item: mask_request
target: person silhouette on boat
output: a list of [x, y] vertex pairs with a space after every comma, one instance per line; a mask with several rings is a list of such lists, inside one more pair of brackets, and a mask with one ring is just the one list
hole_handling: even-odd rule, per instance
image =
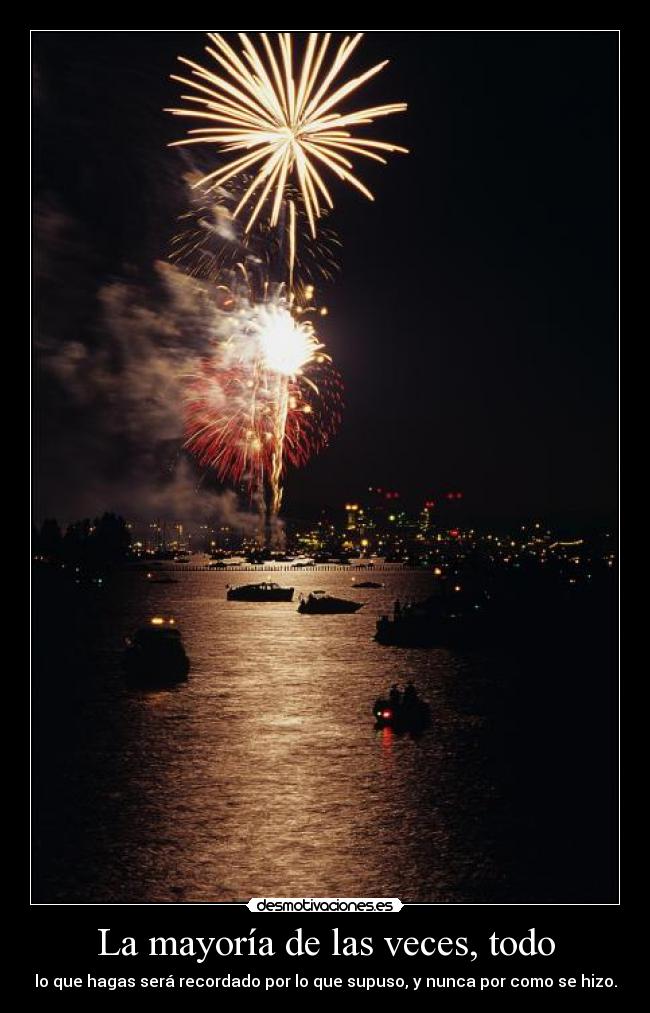
[[399, 688], [397, 684], [392, 684], [389, 694], [389, 702], [394, 711], [400, 708], [402, 701], [401, 694]]
[[417, 691], [412, 681], [409, 681], [404, 691], [403, 700], [403, 706], [406, 708], [414, 708], [419, 702]]

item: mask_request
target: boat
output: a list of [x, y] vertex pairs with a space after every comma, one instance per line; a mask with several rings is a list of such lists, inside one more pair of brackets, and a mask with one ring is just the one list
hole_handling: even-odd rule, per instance
[[331, 596], [323, 592], [316, 591], [309, 594], [307, 598], [301, 597], [300, 603], [298, 607], [298, 612], [302, 614], [344, 614], [354, 613], [363, 607], [363, 603], [356, 602]]
[[453, 599], [436, 596], [419, 603], [401, 608], [391, 619], [384, 615], [377, 622], [374, 640], [383, 645], [402, 647], [449, 647], [470, 645], [485, 637], [488, 627], [488, 601], [486, 597], [459, 597]]
[[262, 602], [292, 602], [295, 588], [278, 585], [272, 582], [263, 582], [255, 584], [243, 585], [233, 587], [227, 586], [227, 599], [233, 601]]
[[228, 557], [224, 558], [214, 559], [208, 564], [208, 569], [237, 569], [246, 565], [247, 561], [241, 557]]
[[183, 645], [180, 632], [173, 618], [154, 617], [147, 626], [141, 628], [131, 637], [126, 638], [126, 649], [123, 660], [124, 671], [128, 683], [141, 688], [160, 688], [172, 686], [186, 681], [190, 667], [190, 662]]
[[353, 581], [353, 585], [355, 588], [366, 589], [376, 589], [384, 587], [382, 583], [371, 581], [363, 581], [359, 582]]
[[410, 700], [403, 694], [399, 703], [394, 703], [388, 698], [378, 698], [373, 705], [373, 714], [375, 718], [375, 725], [376, 729], [390, 728], [399, 733], [408, 732], [416, 734], [423, 731], [429, 726], [431, 717], [429, 704], [415, 695]]

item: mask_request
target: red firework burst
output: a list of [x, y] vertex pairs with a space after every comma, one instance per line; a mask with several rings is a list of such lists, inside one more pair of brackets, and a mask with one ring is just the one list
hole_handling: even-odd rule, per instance
[[287, 466], [300, 467], [329, 443], [341, 420], [342, 381], [307, 320], [297, 320], [282, 302], [241, 307], [232, 315], [235, 330], [227, 340], [217, 342], [211, 355], [205, 358], [189, 382], [185, 402], [185, 445], [203, 466], [213, 469], [221, 481], [246, 485], [252, 497], [266, 488], [270, 489], [275, 507], [279, 506], [281, 477]]

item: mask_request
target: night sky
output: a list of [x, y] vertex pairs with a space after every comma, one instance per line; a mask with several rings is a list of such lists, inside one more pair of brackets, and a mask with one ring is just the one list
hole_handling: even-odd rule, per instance
[[[343, 428], [329, 449], [286, 480], [285, 509], [300, 515], [320, 505], [337, 506], [369, 485], [389, 485], [414, 503], [449, 489], [463, 489], [465, 515], [474, 519], [514, 516], [603, 516], [615, 511], [617, 403], [618, 35], [613, 32], [369, 32], [352, 60], [356, 73], [388, 56], [391, 64], [362, 92], [364, 103], [408, 101], [408, 113], [378, 121], [374, 135], [409, 147], [409, 156], [393, 155], [385, 167], [358, 159], [359, 174], [375, 193], [376, 203], [333, 181], [335, 209], [331, 222], [343, 243], [340, 274], [334, 285], [318, 290], [330, 312], [321, 330], [346, 385]], [[115, 303], [142, 306], [142, 314], [158, 312], [154, 263], [166, 258], [176, 218], [185, 209], [181, 155], [164, 145], [180, 137], [185, 124], [161, 111], [177, 102], [180, 87], [169, 81], [178, 53], [202, 62], [204, 36], [189, 32], [34, 32], [35, 337], [37, 358], [37, 516], [57, 514], [63, 521], [111, 507], [142, 516], [150, 511], [193, 509], [188, 499], [157, 502], [150, 491], [179, 467], [188, 476], [169, 417], [161, 426], [145, 407], [140, 435], [136, 397], [123, 407], [124, 387], [147, 363], [131, 368], [138, 338], [116, 333]], [[147, 318], [148, 340], [155, 345], [155, 325]]]

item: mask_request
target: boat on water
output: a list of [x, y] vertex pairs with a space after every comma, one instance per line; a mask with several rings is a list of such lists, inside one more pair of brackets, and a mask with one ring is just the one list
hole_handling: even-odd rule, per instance
[[398, 701], [387, 698], [378, 698], [373, 705], [373, 714], [375, 718], [375, 725], [376, 729], [390, 728], [399, 733], [409, 732], [415, 734], [423, 731], [429, 726], [431, 719], [430, 707], [427, 702], [414, 695], [405, 694], [400, 694]]
[[292, 602], [294, 593], [294, 588], [279, 585], [273, 582], [261, 582], [261, 583], [227, 587], [227, 599], [231, 601], [264, 602]]
[[485, 597], [459, 597], [455, 598], [432, 597], [422, 602], [404, 607], [395, 612], [392, 619], [384, 615], [377, 622], [374, 640], [383, 645], [402, 647], [447, 647], [469, 645], [484, 637], [487, 629], [488, 602]]
[[361, 589], [378, 589], [384, 587], [383, 583], [372, 581], [353, 581], [353, 587]]
[[154, 617], [147, 626], [141, 628], [131, 637], [126, 638], [126, 649], [123, 660], [124, 673], [129, 684], [141, 688], [163, 688], [186, 682], [190, 667], [190, 662], [183, 645], [180, 632], [173, 618]]
[[306, 598], [301, 596], [298, 612], [302, 614], [347, 614], [354, 613], [363, 607], [363, 603], [356, 602], [331, 596], [324, 592], [316, 591], [309, 594]]

